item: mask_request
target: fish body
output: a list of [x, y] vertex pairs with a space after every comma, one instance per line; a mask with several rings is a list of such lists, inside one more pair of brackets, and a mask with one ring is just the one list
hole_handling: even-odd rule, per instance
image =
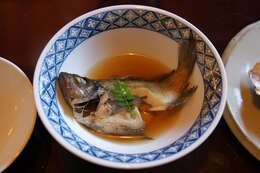
[[[109, 79], [101, 79], [97, 80], [79, 76], [75, 74], [70, 74], [65, 72], [61, 72], [58, 78], [58, 82], [65, 100], [71, 107], [77, 121], [98, 132], [107, 134], [120, 135], [143, 135], [145, 124], [139, 111], [138, 105], [145, 102], [148, 106], [147, 111], [160, 111], [169, 110], [178, 105], [185, 103], [188, 98], [194, 93], [197, 87], [191, 85], [188, 81], [193, 70], [196, 59], [195, 48], [196, 47], [195, 40], [191, 39], [181, 43], [179, 49], [179, 56], [177, 69], [156, 79], [148, 80], [132, 77]], [[113, 94], [114, 84], [118, 80], [127, 84], [133, 95], [135, 104], [133, 111], [136, 116], [134, 119], [128, 111], [127, 113], [126, 108], [118, 107], [118, 102]]]

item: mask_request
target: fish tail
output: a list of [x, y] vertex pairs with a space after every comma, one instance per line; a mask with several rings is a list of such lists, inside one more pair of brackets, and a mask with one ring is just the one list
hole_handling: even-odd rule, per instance
[[191, 72], [195, 63], [196, 59], [196, 41], [192, 36], [187, 40], [185, 40], [180, 43], [179, 52], [179, 57], [177, 71], [184, 68], [187, 69], [191, 70], [189, 71]]
[[176, 91], [177, 92], [182, 92], [182, 91], [185, 87], [193, 70], [196, 60], [196, 41], [192, 36], [187, 40], [183, 40], [180, 44], [179, 49], [178, 66], [176, 70], [171, 73], [170, 74], [164, 81], [164, 84], [169, 87], [170, 87]]

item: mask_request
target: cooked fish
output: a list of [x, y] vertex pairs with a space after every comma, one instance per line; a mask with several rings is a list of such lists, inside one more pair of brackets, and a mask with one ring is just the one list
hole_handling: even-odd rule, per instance
[[[79, 75], [62, 72], [59, 74], [58, 81], [63, 95], [66, 101], [71, 107], [73, 110], [74, 115], [77, 121], [98, 132], [117, 135], [142, 135], [146, 123], [143, 121], [138, 108], [138, 105], [143, 103], [147, 104], [147, 111], [162, 111], [171, 109], [176, 106], [185, 103], [190, 96], [194, 93], [197, 87], [190, 84], [189, 82], [189, 78], [193, 70], [196, 59], [195, 48], [197, 43], [192, 39], [181, 42], [179, 49], [179, 57], [177, 69], [168, 74], [163, 75], [158, 78], [150, 80], [145, 80], [138, 78], [132, 77], [109, 79], [103, 79], [97, 80], [79, 76]], [[135, 104], [133, 111], [136, 116], [133, 118], [129, 112], [127, 112], [126, 108], [118, 106], [118, 102], [113, 93], [114, 83], [119, 80], [127, 84], [133, 95]]]
[[[77, 121], [98, 132], [103, 133], [118, 135], [142, 135], [145, 124], [136, 105], [134, 108], [133, 113], [135, 113], [136, 117], [132, 118], [129, 112], [126, 111], [125, 108], [119, 107], [111, 90], [104, 88], [98, 81], [85, 78], [79, 76], [75, 74], [70, 74], [62, 72], [59, 76], [58, 81], [63, 95], [67, 103], [69, 104], [73, 111], [74, 116]], [[141, 100], [136, 98], [135, 101]]]

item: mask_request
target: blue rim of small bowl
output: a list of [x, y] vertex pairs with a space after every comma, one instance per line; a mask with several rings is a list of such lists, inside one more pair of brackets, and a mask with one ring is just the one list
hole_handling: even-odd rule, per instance
[[[121, 5], [115, 6], [107, 7], [87, 13], [75, 19], [60, 30], [49, 42], [42, 52], [37, 64], [34, 76], [34, 91], [37, 108], [41, 119], [47, 129], [56, 140], [67, 149], [78, 156], [84, 159], [103, 166], [125, 169], [134, 169], [143, 168], [161, 165], [177, 159], [189, 153], [199, 146], [213, 131], [221, 118], [226, 100], [226, 94], [227, 90], [226, 81], [226, 75], [222, 61], [218, 53], [210, 41], [194, 26], [180, 17], [167, 11], [152, 7], [136, 5]], [[60, 68], [68, 55], [79, 45], [86, 40], [100, 33], [115, 29], [121, 29], [124, 28], [136, 28], [150, 30], [164, 35], [177, 42], [188, 38], [191, 33], [197, 42], [197, 64], [203, 77], [204, 87], [204, 97], [201, 111], [192, 127], [181, 137], [171, 144], [157, 150], [149, 152], [133, 154], [124, 154], [104, 150], [93, 145], [81, 138], [68, 126], [59, 110], [55, 90], [55, 80], [59, 73]]]

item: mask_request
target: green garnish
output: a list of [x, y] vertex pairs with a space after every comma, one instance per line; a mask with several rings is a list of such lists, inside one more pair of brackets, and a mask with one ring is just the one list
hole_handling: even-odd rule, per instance
[[114, 89], [112, 90], [115, 97], [118, 102], [118, 106], [122, 107], [126, 107], [127, 108], [127, 112], [129, 112], [132, 118], [135, 118], [136, 116], [137, 115], [133, 112], [135, 103], [134, 102], [134, 96], [133, 98], [131, 90], [128, 89], [129, 87], [127, 83], [123, 83], [118, 80], [114, 83]]

